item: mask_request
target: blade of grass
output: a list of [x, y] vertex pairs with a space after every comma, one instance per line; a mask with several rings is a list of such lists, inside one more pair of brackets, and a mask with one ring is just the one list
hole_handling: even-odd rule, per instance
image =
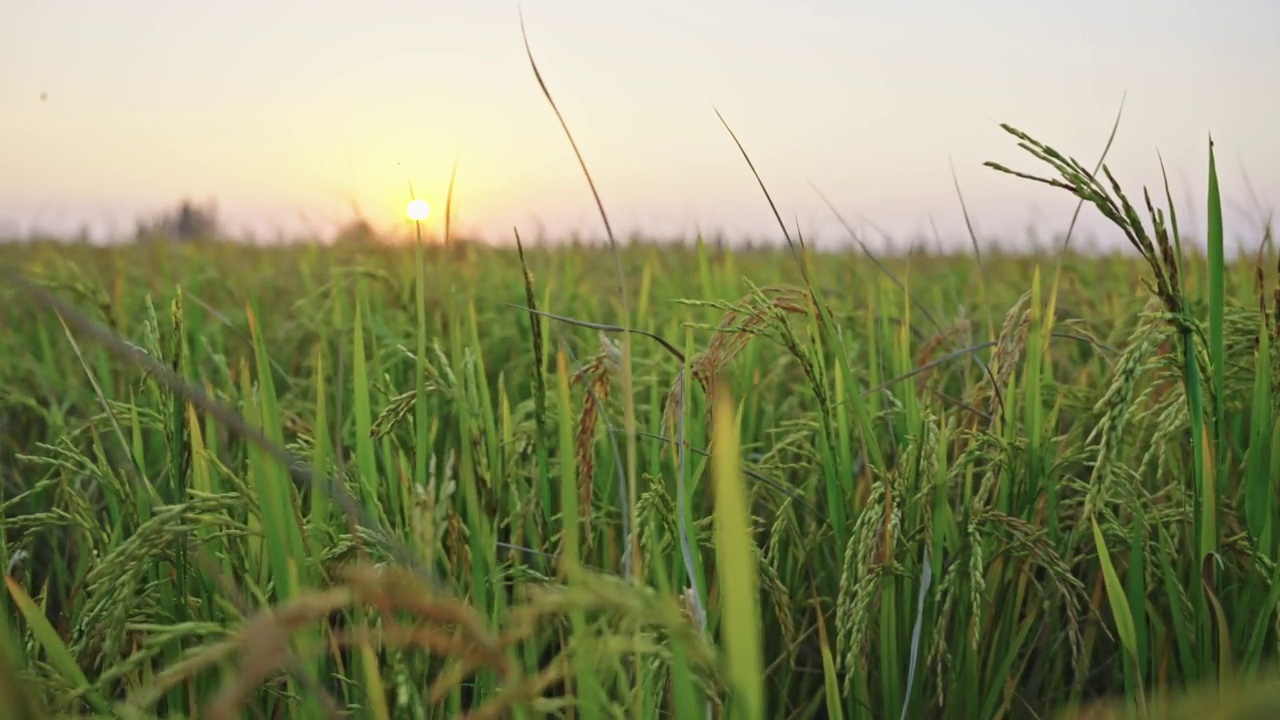
[[77, 694], [82, 694], [86, 702], [97, 712], [110, 715], [111, 709], [105, 699], [93, 688], [64, 643], [47, 619], [43, 610], [37, 606], [21, 586], [11, 576], [5, 578], [9, 594], [30, 628], [36, 640], [45, 651], [50, 661]]
[[759, 604], [759, 579], [753, 553], [749, 549], [754, 543], [749, 528], [750, 513], [740, 473], [739, 442], [735, 420], [736, 415], [727, 386], [721, 386], [715, 393], [716, 403], [713, 418], [713, 476], [715, 483], [715, 539], [717, 572], [723, 599], [722, 637], [727, 657], [727, 670], [734, 687], [732, 717], [750, 720], [760, 720], [766, 716]]

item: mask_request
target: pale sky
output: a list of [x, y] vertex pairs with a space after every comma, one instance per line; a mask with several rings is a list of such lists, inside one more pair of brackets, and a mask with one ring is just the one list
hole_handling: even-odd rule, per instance
[[[1246, 173], [1264, 213], [1280, 200], [1280, 3], [1275, 0], [995, 0], [890, 2], [818, 0], [643, 2], [547, 0], [184, 1], [4, 0], [0, 4], [0, 236], [39, 227], [68, 232], [86, 222], [100, 232], [132, 233], [133, 219], [187, 197], [215, 199], [232, 230], [328, 233], [351, 216], [353, 200], [380, 227], [403, 227], [409, 177], [440, 220], [452, 161], [458, 154], [457, 224], [495, 241], [509, 241], [513, 225], [526, 237], [602, 233], [589, 188], [524, 56], [518, 13], [522, 8], [535, 57], [591, 168], [616, 231], [662, 237], [696, 232], [778, 237], [774, 217], [714, 109], [722, 112], [749, 151], [788, 221], [825, 246], [845, 235], [814, 189], [814, 185], [874, 241], [877, 226], [908, 242], [915, 235], [964, 233], [950, 167], [952, 162], [980, 232], [1017, 244], [1033, 224], [1045, 235], [1064, 230], [1075, 204], [1066, 194], [980, 167], [988, 159], [1039, 173], [1042, 169], [996, 126], [1006, 121], [1093, 166], [1126, 91], [1124, 118], [1109, 162], [1124, 183], [1160, 183], [1157, 151], [1163, 155], [1183, 214], [1202, 226], [1208, 135], [1216, 141], [1230, 233], [1256, 238], [1258, 225]], [[1086, 228], [1103, 228], [1095, 213], [1085, 213]]]

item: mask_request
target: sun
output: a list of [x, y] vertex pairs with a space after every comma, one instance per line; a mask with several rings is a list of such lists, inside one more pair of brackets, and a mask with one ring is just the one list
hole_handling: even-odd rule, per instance
[[422, 221], [427, 219], [431, 211], [429, 204], [425, 200], [415, 199], [408, 203], [405, 211], [408, 218], [414, 221]]

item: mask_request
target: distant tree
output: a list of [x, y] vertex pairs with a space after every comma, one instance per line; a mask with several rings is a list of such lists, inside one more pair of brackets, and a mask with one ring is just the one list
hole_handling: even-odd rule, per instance
[[137, 222], [136, 238], [140, 241], [152, 239], [162, 239], [182, 241], [188, 241], [218, 237], [220, 230], [216, 205], [212, 201], [202, 206], [184, 198], [177, 207], [160, 213], [148, 220], [141, 220]]
[[379, 241], [379, 234], [368, 221], [362, 218], [358, 218], [343, 226], [334, 237], [335, 244], [358, 243], [373, 243]]

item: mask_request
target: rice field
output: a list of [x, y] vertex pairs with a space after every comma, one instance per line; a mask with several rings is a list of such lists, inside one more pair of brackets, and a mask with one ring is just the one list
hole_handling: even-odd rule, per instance
[[[6, 284], [0, 307], [0, 557], [8, 571], [0, 627], [0, 703], [16, 718], [941, 718], [1263, 718], [1280, 712], [1280, 603], [1277, 388], [1280, 287], [1270, 241], [1258, 256], [1226, 259], [1217, 179], [1210, 165], [1208, 227], [1183, 228], [1164, 188], [1126, 189], [1009, 127], [1028, 154], [1020, 167], [1106, 216], [1132, 253], [1100, 256], [817, 254], [801, 244], [757, 250], [636, 243], [615, 247], [142, 244], [117, 247], [0, 245]], [[1183, 245], [1206, 237], [1207, 254]]]

